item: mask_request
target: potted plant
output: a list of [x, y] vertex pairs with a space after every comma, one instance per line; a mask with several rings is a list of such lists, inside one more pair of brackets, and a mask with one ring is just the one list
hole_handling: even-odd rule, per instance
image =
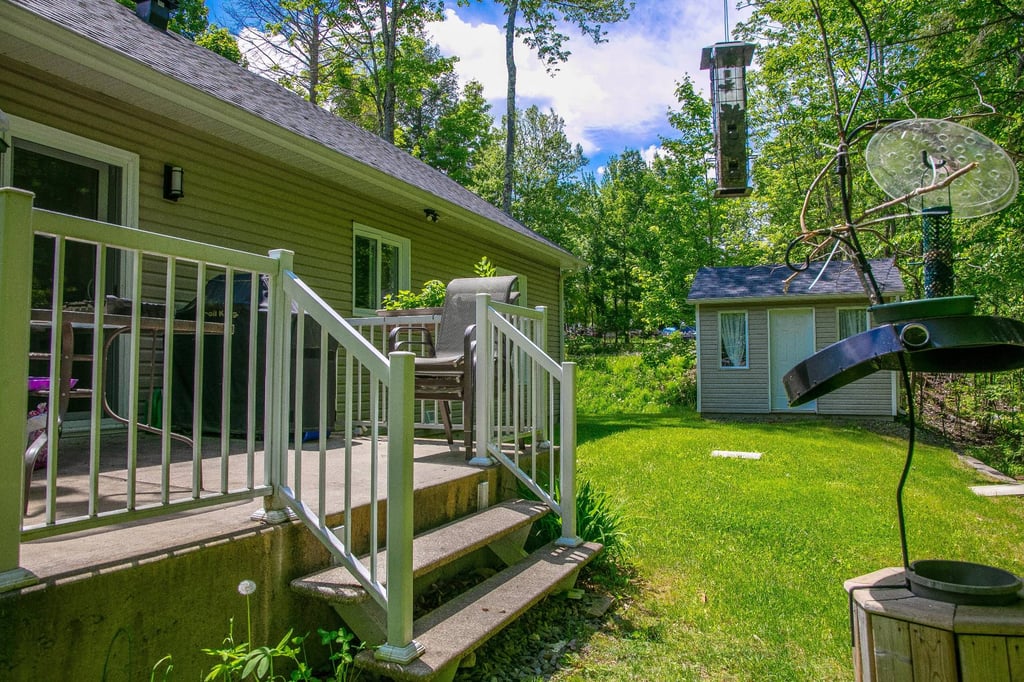
[[383, 308], [377, 311], [378, 315], [384, 317], [408, 315], [423, 315], [440, 314], [444, 301], [446, 290], [446, 285], [438, 279], [426, 281], [419, 293], [408, 290], [401, 290], [396, 294], [389, 294], [382, 301]]
[[[446, 285], [438, 279], [426, 281], [419, 293], [408, 290], [401, 290], [396, 294], [390, 294], [384, 297], [382, 304], [382, 309], [376, 311], [379, 317], [389, 317], [411, 315], [439, 315], [443, 307], [446, 293]], [[496, 269], [485, 255], [474, 266], [474, 274], [478, 277], [491, 277], [496, 276]]]

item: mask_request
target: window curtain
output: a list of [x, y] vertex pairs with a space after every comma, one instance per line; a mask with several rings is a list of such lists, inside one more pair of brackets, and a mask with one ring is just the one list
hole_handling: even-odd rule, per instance
[[839, 339], [843, 339], [860, 333], [867, 330], [866, 313], [865, 309], [841, 309], [838, 311], [839, 331]]
[[746, 354], [746, 348], [747, 326], [745, 313], [722, 313], [720, 317], [722, 352], [722, 365], [729, 367], [745, 367], [747, 363]]

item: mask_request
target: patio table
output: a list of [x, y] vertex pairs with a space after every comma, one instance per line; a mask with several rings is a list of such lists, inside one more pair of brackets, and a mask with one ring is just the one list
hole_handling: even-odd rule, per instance
[[[102, 330], [104, 334], [103, 357], [107, 358], [115, 340], [120, 336], [133, 331], [133, 318], [131, 314], [131, 301], [108, 298], [102, 320]], [[143, 309], [147, 314], [139, 316], [138, 332], [150, 334], [155, 343], [167, 330], [165, 316], [153, 315], [164, 311], [164, 305], [146, 303]], [[130, 424], [130, 419], [117, 412], [110, 403], [101, 374], [98, 387], [91, 389], [74, 388], [70, 390], [70, 397], [90, 397], [94, 392], [100, 397], [103, 410], [109, 417], [122, 424]], [[96, 331], [95, 312], [79, 309], [65, 309], [60, 312], [60, 320], [71, 324], [72, 331]], [[54, 328], [56, 320], [52, 309], [32, 309], [31, 314], [31, 325], [36, 328]], [[197, 327], [195, 320], [173, 319], [170, 324], [172, 333], [196, 333]], [[152, 405], [156, 368], [156, 353], [152, 352], [148, 365], [148, 399]], [[225, 335], [225, 324], [217, 322], [204, 322], [203, 333]], [[140, 430], [158, 435], [163, 433], [163, 429], [139, 421], [136, 425]], [[74, 354], [72, 345], [72, 353], [66, 354], [70, 361], [93, 362], [92, 354]], [[170, 437], [192, 447], [194, 442], [189, 436], [171, 431], [168, 427]], [[50, 352], [32, 352], [29, 359], [50, 359]], [[111, 309], [119, 311], [112, 314]]]

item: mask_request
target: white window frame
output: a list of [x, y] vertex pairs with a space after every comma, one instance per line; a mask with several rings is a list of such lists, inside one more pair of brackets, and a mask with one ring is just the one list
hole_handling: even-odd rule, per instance
[[[138, 229], [139, 213], [139, 155], [113, 146], [13, 115], [9, 115], [10, 123], [10, 130], [5, 136], [4, 141], [10, 144], [13, 137], [121, 168], [122, 172], [122, 187], [120, 213], [122, 226]], [[13, 155], [10, 151], [2, 156], [3, 167], [0, 171], [1, 185], [13, 178]]]
[[[749, 338], [750, 334], [749, 325], [749, 314], [747, 310], [724, 310], [718, 312], [719, 354], [719, 368], [723, 370], [746, 370], [750, 368], [749, 347]], [[724, 339], [722, 317], [726, 315], [743, 315], [744, 323], [744, 357], [745, 363], [742, 365], [724, 365], [722, 358], [722, 354]]]
[[411, 285], [411, 240], [353, 221], [352, 254], [352, 294], [353, 314], [357, 316], [375, 316], [377, 308], [357, 307], [356, 296], [357, 285], [356, 278], [357, 274], [356, 261], [356, 242], [359, 237], [374, 239], [378, 245], [378, 270], [377, 275], [378, 287], [380, 283], [380, 244], [389, 244], [399, 248], [399, 289], [409, 290]]
[[[9, 115], [10, 129], [4, 136], [4, 140], [12, 147], [14, 138], [120, 168], [122, 185], [120, 213], [122, 226], [131, 229], [139, 229], [139, 204], [140, 156], [135, 153], [14, 115]], [[13, 178], [13, 148], [0, 157], [0, 187], [10, 183]], [[121, 265], [121, 275], [118, 285], [122, 291], [130, 287], [133, 280], [133, 262], [123, 258]], [[121, 376], [127, 376], [130, 369], [130, 358], [126, 350], [116, 353], [115, 363]], [[66, 428], [76, 431], [75, 419], [66, 422]], [[123, 394], [119, 399], [122, 413], [125, 407], [123, 402], [126, 398]]]
[[864, 332], [871, 328], [869, 314], [866, 307], [862, 306], [843, 306], [836, 308], [836, 336], [838, 341], [849, 337], [841, 335], [842, 331], [841, 322], [842, 312], [858, 311], [863, 314]]

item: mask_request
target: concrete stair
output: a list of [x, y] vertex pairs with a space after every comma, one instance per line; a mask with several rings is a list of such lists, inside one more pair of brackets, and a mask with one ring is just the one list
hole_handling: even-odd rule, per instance
[[[426, 648], [425, 654], [405, 666], [374, 659], [372, 647], [358, 654], [356, 665], [395, 680], [452, 680], [460, 662], [486, 641], [547, 595], [572, 588], [580, 569], [603, 549], [598, 543], [585, 543], [575, 548], [550, 544], [528, 555], [523, 548], [532, 523], [550, 511], [542, 503], [516, 500], [503, 502], [415, 537], [413, 553], [414, 594], [420, 595], [441, 579], [478, 567], [506, 566], [484, 581], [416, 620], [413, 626], [415, 640]], [[386, 641], [385, 612], [344, 568], [334, 567], [292, 582], [293, 589], [310, 596], [328, 601], [360, 639], [371, 647]], [[383, 576], [386, 557], [382, 551], [377, 557], [379, 574]]]

